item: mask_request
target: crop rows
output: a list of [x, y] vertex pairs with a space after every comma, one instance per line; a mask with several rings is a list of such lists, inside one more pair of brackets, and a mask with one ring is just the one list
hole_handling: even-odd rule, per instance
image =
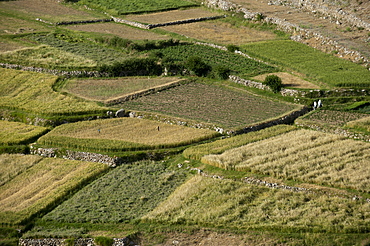
[[219, 155], [209, 155], [202, 158], [202, 162], [226, 169], [242, 171], [250, 171], [257, 172], [279, 178], [296, 180], [330, 186], [355, 189], [364, 192], [369, 192], [370, 182], [369, 170], [370, 166], [370, 144], [358, 141], [347, 139], [336, 135], [307, 130], [302, 130], [290, 132], [282, 135], [237, 148], [229, 150]]
[[330, 86], [351, 87], [370, 87], [370, 71], [359, 65], [343, 59], [330, 55], [293, 41], [285, 40], [278, 40], [280, 41], [261, 42], [243, 45], [243, 51], [248, 54], [255, 56], [267, 61], [286, 67], [292, 68], [304, 74], [309, 78], [325, 83]]
[[195, 176], [178, 188], [167, 199], [151, 212], [143, 217], [143, 221], [151, 221], [174, 224], [188, 224], [220, 226], [225, 226], [238, 228], [253, 229], [299, 232], [367, 232], [370, 221], [368, 214], [370, 203], [358, 202], [334, 196], [320, 195], [316, 193], [304, 192], [295, 192], [278, 189], [273, 189], [227, 180], [214, 179], [202, 176]]
[[164, 162], [156, 162], [142, 161], [137, 163], [133, 163], [129, 165], [123, 165], [116, 168], [103, 177], [95, 181], [81, 190], [73, 197], [61, 205], [44, 217], [44, 220], [75, 223], [81, 222], [104, 223], [117, 223], [137, 219], [153, 209], [164, 199], [171, 194], [176, 187], [185, 181], [187, 174], [184, 170], [174, 170], [166, 165]]
[[[14, 171], [10, 168], [1, 169], [9, 176], [13, 177], [8, 179], [4, 185], [0, 186], [0, 207], [2, 208], [0, 214], [0, 220], [2, 223], [17, 224], [26, 221], [31, 217], [53, 206], [58, 202], [65, 199], [68, 194], [76, 189], [88, 180], [96, 176], [108, 168], [108, 166], [103, 164], [74, 161], [53, 158], [49, 159], [36, 160], [36, 164], [32, 165], [26, 169], [19, 164], [12, 168], [17, 170], [21, 173], [16, 176], [13, 175]], [[11, 157], [21, 162], [33, 162], [34, 157], [13, 156]], [[2, 159], [1, 166], [10, 164], [8, 158]]]
[[242, 146], [254, 142], [262, 140], [278, 135], [297, 129], [293, 126], [285, 125], [278, 125], [258, 131], [239, 135], [224, 139], [217, 140], [213, 142], [190, 147], [186, 149], [183, 153], [184, 157], [193, 159], [200, 160], [203, 156], [211, 154], [221, 154], [227, 150]]

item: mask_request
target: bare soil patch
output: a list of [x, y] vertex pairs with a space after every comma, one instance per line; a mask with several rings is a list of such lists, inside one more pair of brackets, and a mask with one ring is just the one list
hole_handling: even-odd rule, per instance
[[223, 44], [232, 44], [239, 45], [247, 43], [254, 42], [276, 39], [276, 35], [268, 31], [262, 31], [246, 27], [233, 27], [231, 24], [216, 20], [214, 21], [198, 22], [186, 24], [170, 26], [162, 28], [167, 31], [173, 32], [189, 37], [209, 42], [213, 42]]
[[264, 81], [267, 75], [276, 75], [282, 79], [282, 82], [285, 87], [299, 88], [304, 89], [317, 89], [321, 88], [319, 86], [309, 82], [297, 76], [293, 75], [289, 73], [283, 72], [279, 72], [275, 73], [272, 73], [260, 75], [253, 77], [253, 79], [261, 81]]
[[67, 26], [68, 30], [69, 29], [80, 31], [91, 32], [114, 35], [125, 39], [136, 40], [146, 40], [144, 39], [153, 40], [162, 40], [169, 39], [169, 37], [165, 35], [161, 35], [147, 30], [142, 30], [137, 28], [133, 28], [125, 25], [114, 23], [99, 23], [95, 24], [79, 25]]
[[51, 0], [23, 0], [19, 1], [0, 1], [0, 9], [33, 18], [40, 18], [52, 22], [68, 21], [81, 20], [89, 20], [101, 18], [107, 18], [107, 15], [100, 14], [86, 10], [79, 10], [61, 4], [56, 1]]
[[140, 15], [126, 15], [125, 19], [142, 23], [153, 24], [162, 23], [181, 20], [197, 18], [214, 16], [219, 15], [218, 13], [214, 13], [209, 10], [208, 10], [201, 8], [192, 8], [194, 9], [179, 10], [167, 11], [163, 12], [146, 14]]
[[296, 105], [277, 102], [253, 95], [245, 91], [235, 90], [231, 88], [210, 84], [196, 83], [195, 82], [165, 90], [159, 93], [153, 94], [123, 103], [119, 106], [127, 109], [134, 110], [156, 112], [162, 112], [173, 116], [178, 117], [212, 123], [229, 128], [238, 128], [279, 116], [295, 109]]

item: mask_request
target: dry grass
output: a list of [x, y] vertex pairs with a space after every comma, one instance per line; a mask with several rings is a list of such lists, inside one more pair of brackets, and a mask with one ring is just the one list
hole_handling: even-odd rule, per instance
[[216, 132], [208, 129], [198, 129], [176, 125], [172, 125], [154, 121], [144, 119], [132, 118], [121, 118], [117, 119], [111, 119], [80, 122], [59, 126], [45, 136], [46, 139], [49, 136], [59, 136], [70, 137], [80, 139], [98, 139], [115, 140], [141, 144], [154, 146], [161, 145], [169, 145], [190, 142], [195, 139], [199, 139], [210, 138], [216, 135]]
[[36, 137], [39, 136], [47, 131], [47, 128], [32, 125], [28, 125], [23, 123], [15, 122], [4, 121], [0, 121], [0, 145], [3, 144], [9, 145], [14, 144], [20, 144], [25, 143], [30, 140], [31, 140]]
[[[243, 26], [235, 27], [228, 23], [226, 23], [220, 20], [214, 20], [212, 21], [208, 21], [185, 24], [163, 27], [161, 28], [167, 31], [172, 32], [188, 37], [209, 42], [212, 42], [224, 44], [233, 44], [238, 45], [246, 43], [275, 39], [276, 35], [269, 31], [263, 31]], [[144, 23], [149, 23], [151, 24], [168, 22], [187, 19], [204, 17], [222, 15], [219, 13], [200, 8], [196, 8], [197, 9], [179, 10], [141, 15], [127, 16], [128, 19]]]
[[201, 176], [195, 176], [180, 187], [155, 209], [143, 217], [144, 220], [160, 221], [170, 223], [184, 223], [204, 225], [223, 226], [252, 229], [256, 228], [285, 231], [305, 231], [309, 230], [326, 231], [367, 230], [370, 220], [369, 213], [370, 203], [355, 202], [349, 199], [312, 193], [300, 192], [293, 192], [285, 190], [271, 189], [259, 186], [250, 185], [230, 180], [213, 179]]
[[22, 16], [22, 18], [29, 18], [33, 19], [38, 18], [52, 22], [68, 21], [79, 20], [87, 20], [102, 18], [106, 18], [106, 15], [86, 10], [78, 10], [74, 8], [69, 7], [62, 4], [57, 1], [47, 1], [47, 3], [43, 0], [24, 0], [20, 1], [0, 1], [0, 9], [16, 15]]
[[[46, 158], [29, 168], [0, 187], [0, 221], [7, 223], [19, 223], [23, 220], [44, 209], [61, 199], [88, 179], [99, 174], [109, 166], [99, 163], [92, 163], [59, 159], [52, 159]], [[15, 156], [19, 162], [25, 160]]]
[[165, 35], [158, 34], [151, 31], [134, 28], [125, 25], [114, 23], [98, 23], [96, 24], [81, 25], [67, 26], [66, 28], [73, 30], [88, 32], [93, 32], [103, 34], [108, 34], [117, 36], [125, 39], [136, 40], [165, 40], [170, 38]]
[[345, 126], [351, 128], [359, 129], [364, 131], [368, 133], [370, 133], [370, 117], [365, 117], [360, 119], [348, 122]]
[[86, 99], [97, 101], [104, 101], [137, 92], [174, 82], [179, 80], [179, 78], [169, 77], [125, 77], [127, 78], [107, 79], [85, 79], [73, 80], [69, 81], [63, 89], [70, 93]]
[[279, 72], [275, 73], [272, 73], [260, 75], [253, 77], [253, 79], [261, 81], [264, 81], [267, 75], [276, 75], [282, 79], [282, 82], [285, 87], [299, 88], [308, 89], [317, 89], [321, 88], [319, 86], [309, 82], [295, 75], [289, 73], [283, 72]]
[[306, 130], [300, 130], [291, 132], [275, 137], [230, 150], [218, 155], [209, 155], [202, 158], [202, 162], [227, 169], [233, 169], [241, 171], [253, 171], [279, 178], [299, 180], [305, 182], [334, 186], [335, 187], [356, 189], [363, 192], [370, 192], [370, 143], [366, 143], [347, 139], [335, 135]]
[[269, 31], [262, 31], [251, 28], [241, 26], [239, 27], [233, 27], [231, 24], [223, 22], [220, 20], [214, 20], [216, 21], [198, 22], [194, 23], [171, 26], [164, 27], [163, 29], [167, 31], [173, 32], [192, 38], [205, 41], [207, 42], [218, 43], [225, 45], [229, 44], [240, 45], [247, 43], [254, 42], [276, 39], [276, 35]]
[[32, 166], [41, 161], [42, 157], [35, 155], [31, 155], [11, 154], [4, 154], [0, 155], [0, 167], [1, 171], [0, 176], [0, 186], [4, 185], [6, 183]]

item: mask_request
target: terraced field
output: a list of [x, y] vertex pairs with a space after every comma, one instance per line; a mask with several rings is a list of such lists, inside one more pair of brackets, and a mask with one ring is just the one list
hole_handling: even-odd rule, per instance
[[239, 129], [245, 127], [250, 124], [281, 116], [284, 113], [297, 109], [296, 105], [266, 100], [265, 98], [256, 96], [245, 91], [215, 85], [199, 83], [193, 83], [182, 86], [173, 88], [158, 94], [154, 94], [121, 104], [123, 108], [129, 108], [133, 110], [145, 110], [149, 111], [169, 114], [178, 117], [182, 117], [188, 119], [199, 120], [203, 122], [215, 123], [221, 127], [229, 129]]
[[[75, 3], [44, 2], [40, 0], [0, 1], [0, 62], [14, 64], [13, 68], [39, 71], [32, 72], [0, 68], [0, 151], [19, 154], [0, 154], [0, 245], [17, 245], [19, 238], [67, 238], [66, 244], [73, 244], [75, 238], [104, 237], [108, 240], [119, 237], [138, 245], [339, 245], [368, 245], [370, 226], [369, 143], [351, 135], [342, 136], [342, 131], [369, 135], [368, 101], [369, 71], [358, 64], [351, 63], [289, 40], [290, 33], [284, 33], [274, 25], [263, 23], [263, 17], [271, 15], [284, 18], [312, 31], [324, 31], [334, 39], [368, 54], [364, 45], [365, 31], [335, 24], [298, 10], [254, 0], [234, 1], [251, 10], [262, 12], [261, 21], [245, 20], [241, 14], [197, 7], [201, 1], [116, 1], [82, 0]], [[259, 81], [271, 74], [283, 77], [283, 86], [325, 95], [317, 89], [347, 87], [352, 95], [321, 98], [290, 97], [254, 88], [249, 88], [220, 78], [231, 74]], [[145, 30], [118, 23], [80, 24], [56, 26], [46, 22], [72, 21], [104, 19], [113, 16], [143, 23], [159, 23], [222, 14], [228, 15], [221, 19]], [[312, 102], [320, 99], [325, 101], [324, 106], [288, 125], [278, 125], [252, 132], [250, 126], [273, 119], [284, 118], [288, 113], [306, 106], [312, 109]], [[97, 156], [113, 159], [122, 165], [112, 168], [98, 162]], [[150, 91], [123, 103], [111, 100], [142, 91]], [[193, 61], [209, 70], [198, 77], [189, 64]], [[193, 40], [226, 46], [226, 50], [192, 44]], [[93, 156], [89, 162], [69, 160], [71, 154]], [[133, 117], [116, 118], [115, 113], [120, 108]], [[97, 78], [76, 78], [85, 70]], [[185, 80], [174, 87], [157, 89], [172, 82]], [[154, 68], [158, 70], [150, 76], [135, 77]], [[300, 128], [309, 125], [313, 129], [337, 133], [333, 134]], [[252, 57], [235, 54], [233, 50], [241, 50]], [[129, 73], [135, 76], [107, 78]], [[54, 159], [30, 154], [43, 153]], [[312, 45], [322, 46], [313, 40], [306, 40]], [[232, 136], [243, 129], [247, 134]]]

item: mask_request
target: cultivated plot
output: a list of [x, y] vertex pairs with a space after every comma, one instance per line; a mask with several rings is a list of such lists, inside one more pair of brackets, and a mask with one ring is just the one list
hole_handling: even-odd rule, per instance
[[106, 108], [98, 106], [95, 102], [84, 102], [70, 96], [60, 94], [54, 91], [52, 87], [56, 82], [58, 77], [41, 73], [31, 72], [0, 68], [0, 108], [13, 109], [45, 115], [67, 115], [71, 116], [80, 114], [106, 111]]
[[155, 112], [160, 112], [178, 117], [212, 123], [229, 128], [237, 128], [244, 127], [250, 124], [276, 117], [298, 108], [297, 105], [274, 101], [269, 100], [265, 98], [259, 97], [242, 90], [237, 90], [215, 85], [199, 83], [191, 83], [186, 85], [169, 89], [160, 93], [149, 95], [132, 101], [124, 102], [121, 106], [128, 109]]
[[179, 78], [171, 77], [123, 77], [125, 78], [107, 79], [78, 79], [67, 82], [63, 89], [64, 90], [70, 93], [86, 99], [97, 101], [105, 101], [130, 94], [135, 93], [157, 87], [163, 86], [174, 82], [179, 81]]
[[[47, 209], [66, 198], [69, 194], [82, 185], [88, 180], [98, 175], [108, 168], [107, 165], [99, 163], [92, 163], [51, 158], [41, 159], [37, 159], [35, 164], [25, 169], [22, 165], [17, 164], [13, 170], [10, 168], [3, 168], [12, 163], [8, 159], [15, 159], [19, 162], [34, 162], [34, 156], [23, 157], [19, 155], [15, 155], [10, 158], [0, 158], [0, 164], [5, 173], [14, 178], [8, 178], [4, 185], [0, 186], [0, 220], [3, 223], [18, 224], [28, 220], [31, 217]], [[15, 176], [12, 173], [18, 170], [20, 174]]]
[[45, 145], [57, 146], [61, 147], [83, 149], [93, 151], [109, 151], [118, 152], [130, 150], [168, 148], [186, 145], [215, 137], [219, 134], [214, 131], [206, 129], [198, 129], [177, 125], [172, 125], [145, 119], [133, 118], [116, 118], [112, 119], [87, 121], [61, 125], [39, 139], [38, 143]]
[[370, 144], [365, 142], [357, 141], [344, 138], [337, 135], [302, 129], [303, 130], [294, 131], [275, 137], [229, 150], [219, 155], [209, 155], [202, 158], [202, 162], [226, 169], [242, 171], [253, 171], [279, 178], [286, 179], [290, 179], [342, 188], [355, 189], [362, 192], [370, 192]]
[[252, 229], [275, 230], [287, 232], [301, 232], [305, 231], [328, 232], [337, 232], [353, 231], [364, 232], [368, 230], [370, 219], [368, 215], [370, 208], [370, 203], [364, 202], [355, 202], [350, 199], [337, 196], [330, 196], [313, 192], [295, 192], [279, 189], [271, 189], [261, 186], [256, 186], [230, 180], [222, 180], [199, 176], [195, 176], [178, 188], [163, 202], [151, 212], [144, 216], [142, 220], [176, 224], [181, 223], [201, 225], [205, 224], [222, 227], [226, 225], [241, 229]]
[[41, 127], [18, 122], [12, 122], [0, 120], [0, 145], [10, 145], [27, 143], [30, 141], [35, 140], [35, 139], [48, 131], [48, 129], [44, 127]]

